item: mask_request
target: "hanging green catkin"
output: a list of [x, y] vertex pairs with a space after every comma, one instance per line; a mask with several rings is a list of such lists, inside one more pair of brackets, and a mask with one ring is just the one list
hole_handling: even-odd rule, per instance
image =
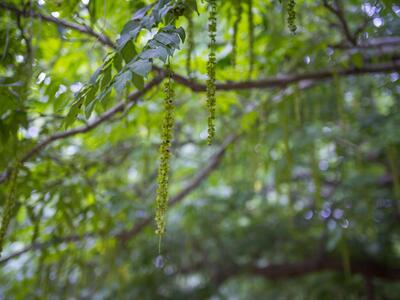
[[253, 4], [252, 0], [248, 0], [247, 2], [248, 6], [248, 20], [249, 40], [249, 73], [248, 77], [251, 78], [253, 70], [255, 57], [254, 56], [254, 22], [252, 10], [253, 10]]
[[295, 33], [297, 29], [296, 22], [296, 12], [295, 10], [296, 4], [295, 0], [288, 0], [287, 9], [287, 17], [288, 27], [290, 31], [294, 34]]
[[192, 55], [194, 47], [194, 26], [193, 21], [191, 16], [187, 18], [188, 20], [187, 40], [188, 48], [187, 47], [186, 65], [186, 69], [187, 75], [190, 79], [192, 70], [191, 67], [192, 59]]
[[160, 237], [160, 241], [165, 231], [166, 223], [165, 219], [168, 205], [168, 198], [169, 164], [172, 133], [174, 122], [174, 110], [173, 101], [174, 93], [172, 84], [170, 67], [168, 63], [168, 71], [169, 73], [168, 80], [165, 84], [164, 89], [164, 112], [162, 130], [162, 140], [159, 151], [160, 159], [160, 163], [158, 173], [158, 186], [156, 200], [156, 214], [155, 218], [156, 224], [156, 234]]
[[235, 2], [235, 8], [236, 18], [233, 27], [232, 46], [232, 64], [235, 68], [236, 65], [237, 53], [237, 39], [239, 28], [239, 27], [241, 20], [242, 8], [241, 1], [239, 0]]
[[208, 44], [209, 52], [209, 56], [207, 66], [207, 72], [208, 76], [207, 85], [207, 106], [209, 115], [208, 118], [208, 144], [211, 145], [213, 138], [215, 134], [215, 121], [216, 91], [215, 80], [216, 58], [216, 33], [217, 25], [216, 18], [217, 14], [216, 7], [216, 0], [209, 0], [209, 10], [208, 23], [209, 45]]
[[4, 207], [3, 215], [1, 223], [0, 236], [0, 257], [2, 252], [5, 238], [9, 224], [11, 220], [14, 211], [15, 205], [16, 192], [17, 184], [17, 179], [19, 168], [19, 163], [17, 162], [15, 166], [11, 171], [10, 180], [10, 184], [7, 198]]

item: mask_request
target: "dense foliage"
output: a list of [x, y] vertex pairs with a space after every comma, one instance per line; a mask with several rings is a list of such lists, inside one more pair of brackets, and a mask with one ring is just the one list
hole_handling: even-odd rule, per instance
[[367, 1], [345, 0], [238, 0], [220, 1], [172, 0], [138, 1], [76, 0], [9, 0], [0, 2], [0, 192], [1, 218], [0, 299], [397, 299], [400, 292], [400, 5], [394, 0]]

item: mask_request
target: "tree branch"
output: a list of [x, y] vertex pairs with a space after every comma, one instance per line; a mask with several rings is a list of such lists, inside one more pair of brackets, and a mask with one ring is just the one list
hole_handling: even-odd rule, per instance
[[[260, 276], [267, 279], [284, 279], [302, 276], [312, 273], [326, 271], [330, 271], [345, 272], [343, 262], [342, 262], [333, 258], [326, 257], [322, 259], [310, 259], [302, 262], [290, 264], [272, 265], [262, 268], [254, 268], [250, 270], [250, 273]], [[352, 273], [363, 274], [361, 275], [372, 277], [379, 277], [388, 280], [400, 280], [400, 267], [389, 267], [369, 260], [369, 261], [352, 262], [350, 268]]]
[[[318, 81], [330, 79], [336, 76], [348, 76], [368, 74], [384, 73], [400, 71], [400, 60], [395, 60], [391, 63], [381, 63], [366, 65], [360, 68], [352, 67], [336, 70], [330, 69], [309, 73], [293, 75], [283, 75], [264, 79], [256, 81], [230, 82], [224, 83], [217, 83], [216, 86], [217, 90], [224, 91], [236, 90], [257, 89], [279, 88], [283, 88], [291, 84], [309, 80]], [[206, 91], [206, 85], [189, 79], [176, 73], [172, 73], [172, 77], [176, 82], [185, 86], [196, 92], [202, 92]], [[162, 69], [155, 67], [155, 69], [161, 71]]]
[[[325, 272], [337, 272], [342, 273], [346, 272], [343, 262], [336, 258], [325, 255], [318, 258], [307, 258], [302, 261], [291, 263], [271, 264], [265, 267], [255, 267], [251, 265], [244, 265], [230, 264], [225, 261], [220, 265], [214, 263], [211, 268], [209, 264], [202, 261], [189, 266], [185, 266], [177, 270], [176, 274], [184, 274], [186, 275], [199, 272], [201, 270], [210, 271], [214, 274], [211, 276], [213, 283], [218, 284], [224, 282], [228, 279], [237, 276], [241, 276], [245, 274], [256, 276], [269, 280], [280, 280], [291, 279], [309, 275], [309, 274]], [[372, 280], [372, 278], [379, 278], [391, 281], [395, 281], [400, 280], [400, 268], [397, 266], [390, 266], [377, 262], [372, 259], [364, 259], [366, 260], [354, 261], [351, 263], [350, 268], [352, 274], [359, 274]]]

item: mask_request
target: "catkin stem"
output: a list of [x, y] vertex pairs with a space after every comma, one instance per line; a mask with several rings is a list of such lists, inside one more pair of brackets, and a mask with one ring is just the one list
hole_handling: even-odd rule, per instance
[[295, 0], [288, 0], [287, 9], [287, 17], [288, 27], [290, 31], [294, 34], [295, 33], [297, 29], [296, 22], [296, 12], [295, 10], [296, 4]]
[[212, 141], [215, 134], [215, 117], [216, 95], [215, 79], [216, 53], [216, 31], [217, 27], [216, 18], [216, 0], [209, 0], [209, 15], [208, 22], [209, 44], [209, 57], [207, 65], [207, 72], [208, 76], [207, 85], [207, 106], [209, 115], [208, 118], [208, 144], [211, 145]]
[[167, 68], [169, 73], [167, 82], [165, 83], [164, 90], [165, 95], [164, 102], [164, 113], [162, 131], [162, 141], [160, 147], [160, 164], [158, 172], [158, 186], [156, 200], [156, 214], [155, 218], [156, 222], [156, 233], [160, 238], [160, 243], [162, 236], [165, 232], [166, 223], [165, 219], [168, 205], [168, 195], [169, 173], [169, 166], [171, 142], [172, 138], [172, 133], [174, 122], [174, 110], [173, 101], [174, 93], [172, 85], [170, 65], [169, 62]]

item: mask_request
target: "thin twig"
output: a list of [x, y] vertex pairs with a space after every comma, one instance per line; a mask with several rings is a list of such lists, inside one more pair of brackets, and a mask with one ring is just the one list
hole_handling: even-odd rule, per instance
[[342, 5], [339, 1], [340, 0], [335, 0], [335, 6], [329, 4], [328, 0], [324, 0], [323, 2], [325, 7], [331, 12], [335, 15], [338, 20], [344, 35], [345, 35], [346, 39], [352, 44], [350, 45], [356, 46], [357, 44], [356, 38], [354, 36], [351, 32], [346, 19], [343, 12]]

